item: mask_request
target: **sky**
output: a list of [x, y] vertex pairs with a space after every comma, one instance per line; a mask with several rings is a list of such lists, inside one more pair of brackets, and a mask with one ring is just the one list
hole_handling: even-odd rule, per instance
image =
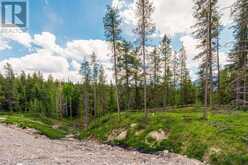
[[[82, 79], [79, 74], [80, 64], [85, 58], [89, 58], [94, 51], [100, 64], [102, 63], [106, 71], [107, 80], [112, 80], [112, 65], [111, 50], [109, 44], [105, 41], [103, 24], [102, 20], [106, 10], [106, 5], [111, 5], [119, 8], [121, 17], [123, 22], [121, 26], [123, 37], [132, 41], [135, 37], [133, 33], [136, 24], [135, 13], [135, 8], [136, 0], [75, 0], [71, 1], [65, 0], [28, 0], [28, 20], [29, 24], [26, 31], [16, 28], [16, 31], [6, 32], [3, 27], [0, 30], [0, 71], [3, 71], [5, 63], [10, 63], [17, 75], [23, 71], [31, 74], [40, 71], [46, 79], [50, 75], [60, 80], [78, 82]], [[170, 36], [172, 40], [172, 47], [177, 52], [184, 44], [188, 58], [187, 62], [191, 77], [197, 80], [197, 70], [199, 62], [192, 59], [200, 51], [196, 49], [197, 42], [192, 35], [192, 25], [194, 24], [193, 11], [193, 0], [151, 0], [154, 4], [155, 10], [152, 16], [154, 22], [157, 28], [157, 32], [153, 36], [154, 43], [158, 43], [162, 36], [166, 34]], [[230, 43], [233, 39], [231, 26], [232, 22], [230, 15], [231, 9], [229, 8], [236, 0], [219, 0], [218, 5], [222, 13], [222, 23], [224, 27], [221, 36], [221, 42], [222, 46], [220, 56], [222, 67], [228, 62], [227, 54], [230, 48]]]

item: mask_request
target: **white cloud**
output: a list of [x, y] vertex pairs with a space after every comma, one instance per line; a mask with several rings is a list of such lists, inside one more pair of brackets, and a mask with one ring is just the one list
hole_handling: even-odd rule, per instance
[[85, 58], [90, 61], [90, 57], [94, 51], [97, 57], [97, 61], [101, 64], [102, 64], [105, 70], [107, 75], [106, 75], [108, 80], [111, 80], [113, 75], [112, 71], [113, 63], [111, 62], [112, 60], [110, 45], [109, 46], [108, 42], [100, 40], [73, 40], [75, 41], [71, 41], [66, 44], [66, 48], [64, 50], [63, 56], [70, 61], [72, 61], [72, 63], [71, 63], [73, 68], [80, 68], [80, 66], [78, 64], [84, 60], [84, 58]]
[[[13, 67], [14, 71], [19, 74], [23, 71], [30, 73], [39, 72], [39, 71], [43, 73], [45, 78], [48, 78], [49, 75], [53, 75], [57, 79], [66, 81], [69, 80], [77, 83], [81, 79], [79, 73], [80, 67], [80, 63], [85, 59], [90, 60], [90, 55], [94, 52], [96, 53], [98, 62], [102, 64], [107, 72], [107, 76], [108, 80], [112, 79], [112, 73], [108, 70], [112, 68], [111, 59], [111, 53], [110, 48], [107, 42], [100, 40], [75, 40], [67, 42], [65, 49], [56, 43], [56, 37], [54, 34], [47, 32], [42, 32], [44, 33], [34, 35], [33, 39], [30, 43], [30, 45], [39, 46], [33, 50], [35, 52], [19, 57], [11, 58], [0, 61], [0, 67], [3, 71], [3, 67], [6, 63], [10, 63]], [[2, 46], [7, 46], [9, 45], [1, 45], [4, 49], [6, 48]]]
[[232, 23], [231, 14], [233, 7], [232, 9], [234, 2], [235, 4], [236, 0], [219, 0], [218, 2], [218, 6], [220, 11], [222, 15], [222, 17], [221, 21], [225, 26], [230, 24]]
[[106, 41], [98, 40], [75, 40], [67, 43], [65, 50], [65, 54], [67, 58], [72, 59], [78, 61], [82, 61], [84, 58], [85, 56], [88, 60], [94, 51], [95, 52], [98, 58], [98, 61], [102, 63], [107, 63], [110, 61], [111, 55], [110, 57], [111, 53], [110, 48], [107, 42]]
[[[152, 0], [154, 5], [155, 9], [153, 16], [154, 23], [155, 23], [158, 31], [162, 34], [167, 34], [172, 36], [178, 33], [191, 33], [191, 28], [195, 23], [193, 16], [193, 7], [194, 5], [193, 0]], [[135, 29], [136, 20], [135, 16], [136, 2], [138, 0], [134, 0], [124, 3], [123, 1], [119, 7], [121, 12], [120, 13], [123, 19], [124, 25], [124, 32], [127, 32], [130, 36], [130, 28]], [[231, 6], [236, 0], [219, 0], [218, 6], [223, 14], [222, 21], [224, 25], [231, 24], [230, 18], [231, 8], [225, 8]], [[113, 5], [116, 5], [119, 0], [113, 0]]]
[[0, 39], [0, 51], [8, 49], [12, 49], [11, 48], [7, 41], [2, 39]]
[[31, 47], [32, 38], [29, 33], [25, 32], [24, 32], [20, 29], [18, 28], [14, 28], [16, 29], [12, 32], [4, 31], [4, 29], [0, 29], [1, 31], [0, 36], [0, 40], [5, 42], [5, 45], [9, 45], [4, 47], [6, 50], [7, 48], [11, 48], [10, 43], [12, 41], [13, 41], [20, 44], [20, 45], [24, 45], [22, 46], [29, 48]]
[[[190, 75], [195, 81], [198, 77], [197, 78], [197, 73], [199, 70], [199, 66], [200, 60], [194, 60], [194, 57], [201, 51], [197, 48], [198, 42], [198, 41], [191, 36], [190, 35], [186, 35], [186, 36], [181, 37], [180, 41], [182, 42], [185, 48], [187, 56], [187, 67], [188, 67], [190, 71]], [[221, 67], [226, 66], [224, 65], [228, 64], [228, 54], [223, 52], [220, 52], [219, 56], [220, 60]]]
[[162, 34], [166, 34], [173, 35], [177, 33], [183, 33], [189, 31], [190, 27], [194, 24], [194, 20], [192, 15], [193, 13], [192, 4], [193, 4], [192, 0], [165, 0], [167, 1], [161, 0], [154, 0], [155, 11], [153, 17], [155, 22], [158, 29]]
[[113, 0], [112, 3], [112, 7], [117, 8], [122, 8], [125, 4], [126, 3], [122, 0]]
[[194, 60], [194, 58], [200, 51], [197, 47], [198, 43], [196, 39], [189, 35], [187, 35], [182, 37], [181, 36], [180, 40], [182, 43], [185, 49], [187, 57], [187, 66], [190, 72], [190, 75], [193, 80], [196, 80], [198, 78], [197, 75], [199, 68], [199, 66], [200, 60]]
[[68, 62], [64, 59], [65, 58], [49, 55], [45, 55], [37, 53], [35, 53], [33, 54], [27, 55], [20, 58], [11, 58], [0, 62], [0, 66], [2, 67], [7, 63], [11, 64], [15, 72], [20, 73], [21, 71], [25, 71], [33, 73], [33, 72], [37, 72], [41, 71], [43, 73], [58, 73], [62, 72], [62, 73], [68, 70], [69, 66]]
[[54, 34], [47, 32], [41, 32], [43, 33], [34, 35], [33, 44], [34, 44], [42, 48], [43, 51], [55, 52], [53, 53], [57, 54], [61, 54], [63, 50], [60, 46], [56, 44], [56, 36]]

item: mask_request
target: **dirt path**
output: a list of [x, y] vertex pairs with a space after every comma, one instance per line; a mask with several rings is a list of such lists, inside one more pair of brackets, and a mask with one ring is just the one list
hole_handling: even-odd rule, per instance
[[54, 165], [58, 164], [65, 165], [201, 165], [201, 163], [195, 160], [191, 160], [174, 154], [166, 154], [163, 156], [148, 155], [139, 153], [134, 151], [127, 151], [123, 149], [117, 147], [113, 147], [106, 145], [98, 144], [94, 142], [84, 141], [86, 142], [72, 141], [50, 140], [45, 137], [36, 135], [31, 133], [30, 134], [30, 130], [24, 130], [11, 126], [0, 125], [0, 165]]

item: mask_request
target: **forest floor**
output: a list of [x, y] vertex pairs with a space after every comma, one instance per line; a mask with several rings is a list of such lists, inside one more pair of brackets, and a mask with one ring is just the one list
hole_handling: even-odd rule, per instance
[[55, 140], [48, 139], [47, 137], [39, 135], [36, 130], [28, 129], [22, 129], [18, 127], [11, 125], [6, 125], [0, 124], [0, 165], [54, 165], [58, 164], [69, 165], [165, 165], [198, 165], [203, 164], [198, 161], [189, 159], [179, 155], [167, 153], [162, 155], [156, 155], [144, 154], [134, 151], [128, 151], [124, 149], [117, 147], [113, 147], [108, 145], [100, 144], [96, 142], [90, 141], [81, 141], [69, 139]]

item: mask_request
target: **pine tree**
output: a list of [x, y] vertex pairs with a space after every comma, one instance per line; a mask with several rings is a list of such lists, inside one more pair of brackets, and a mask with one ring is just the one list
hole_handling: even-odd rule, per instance
[[159, 53], [158, 48], [155, 47], [151, 54], [150, 55], [151, 57], [152, 71], [153, 76], [152, 77], [153, 81], [152, 79], [153, 88], [154, 87], [160, 83], [160, 72], [161, 64], [160, 51]]
[[16, 111], [17, 109], [17, 94], [16, 87], [15, 76], [12, 68], [10, 64], [8, 62], [4, 67], [5, 71], [5, 75], [6, 79], [4, 86], [3, 86], [5, 102], [4, 103], [4, 107], [8, 110], [12, 112]]
[[163, 70], [163, 87], [164, 91], [163, 94], [164, 98], [163, 105], [165, 109], [168, 104], [169, 96], [169, 92], [170, 76], [170, 66], [169, 66], [171, 58], [171, 49], [170, 45], [171, 41], [170, 40], [167, 36], [168, 35], [164, 35], [164, 36], [161, 42], [160, 46], [162, 58], [162, 61], [164, 65]]
[[106, 39], [111, 43], [112, 47], [113, 56], [114, 62], [114, 76], [115, 80], [116, 96], [117, 107], [118, 115], [119, 120], [120, 118], [120, 107], [119, 98], [118, 81], [118, 72], [117, 67], [118, 63], [117, 62], [118, 58], [117, 49], [117, 43], [120, 39], [121, 38], [120, 35], [121, 31], [120, 27], [121, 21], [119, 14], [119, 12], [117, 8], [113, 8], [109, 6], [107, 6], [107, 11], [105, 17], [103, 18], [105, 33]]
[[230, 57], [232, 61], [232, 67], [235, 75], [234, 76], [235, 78], [233, 82], [235, 89], [234, 89], [236, 97], [236, 105], [239, 106], [246, 106], [248, 105], [247, 96], [248, 92], [247, 91], [248, 86], [247, 81], [248, 73], [247, 75], [248, 69], [247, 70], [248, 52], [248, 5], [247, 0], [237, 0], [233, 13], [235, 23], [234, 27], [235, 43], [233, 51], [230, 56]]
[[120, 70], [120, 74], [121, 78], [120, 78], [124, 85], [124, 91], [123, 89], [124, 97], [124, 101], [123, 103], [126, 110], [127, 108], [127, 111], [130, 107], [130, 88], [131, 80], [133, 76], [134, 72], [134, 66], [136, 61], [135, 60], [135, 56], [132, 50], [132, 46], [131, 43], [124, 40], [124, 41], [121, 42], [119, 46], [120, 56], [118, 62], [119, 62], [118, 66]]
[[138, 54], [138, 50], [137, 48], [133, 51], [134, 57], [133, 55], [134, 59], [133, 65], [134, 63], [134, 68], [133, 75], [134, 73], [133, 81], [135, 90], [134, 99], [135, 104], [134, 108], [137, 109], [141, 108], [141, 94], [140, 90], [141, 78], [142, 74], [141, 76], [141, 64], [139, 60]]
[[218, 20], [217, 18], [218, 16], [217, 7], [216, 9], [217, 0], [195, 0], [195, 5], [194, 9], [195, 9], [194, 17], [195, 17], [197, 22], [195, 25], [195, 29], [196, 29], [194, 33], [195, 38], [199, 40], [200, 42], [201, 43], [197, 46], [201, 49], [201, 52], [194, 58], [197, 59], [201, 59], [202, 61], [201, 65], [203, 73], [204, 79], [204, 91], [205, 89], [204, 96], [204, 102], [205, 106], [204, 117], [206, 120], [208, 117], [207, 112], [207, 108], [210, 103], [210, 105], [211, 109], [213, 105], [213, 79], [214, 47], [214, 40], [217, 36], [218, 26], [219, 25], [214, 22]]
[[157, 94], [159, 93], [161, 89], [161, 84], [160, 86], [161, 80], [161, 67], [162, 61], [160, 56], [160, 52], [158, 48], [159, 47], [154, 47], [154, 48], [150, 54], [149, 55], [149, 70], [151, 77], [150, 81], [150, 85], [148, 86], [150, 90], [148, 94], [149, 102], [148, 106], [149, 104], [152, 108], [156, 108], [159, 107], [162, 101], [161, 96]]
[[190, 82], [189, 72], [187, 68], [187, 63], [186, 65], [187, 57], [186, 52], [184, 46], [183, 46], [180, 51], [179, 57], [180, 67], [180, 88], [181, 94], [180, 99], [181, 105], [185, 105], [189, 103], [191, 101], [188, 101], [190, 97], [189, 98], [189, 93], [191, 92], [192, 94], [192, 91], [190, 91], [190, 90], [191, 86], [191, 80]]
[[96, 55], [93, 51], [93, 55], [92, 53], [91, 58], [92, 72], [93, 72], [92, 75], [93, 80], [94, 100], [94, 117], [98, 116], [97, 115], [97, 80], [99, 72], [99, 64], [97, 62]]
[[98, 82], [98, 86], [97, 90], [100, 107], [100, 113], [105, 113], [108, 108], [107, 105], [107, 99], [108, 95], [106, 91], [106, 79], [104, 67], [101, 64], [99, 67]]
[[89, 118], [89, 88], [90, 83], [91, 79], [91, 71], [89, 63], [85, 58], [84, 61], [81, 65], [80, 72], [81, 76], [82, 74], [83, 84], [83, 96], [80, 97], [83, 97], [83, 106], [84, 114], [83, 112], [84, 116], [83, 114], [84, 120], [84, 129], [87, 129], [88, 128]]
[[147, 72], [146, 55], [146, 51], [147, 41], [150, 35], [154, 33], [155, 29], [155, 27], [153, 23], [152, 24], [151, 16], [154, 10], [154, 8], [152, 2], [149, 0], [138, 0], [136, 4], [137, 10], [136, 9], [137, 23], [138, 23], [137, 27], [135, 31], [139, 37], [141, 51], [143, 63], [143, 72], [144, 84], [143, 82], [144, 88], [144, 108], [145, 116], [147, 119], [148, 114], [147, 107]]
[[177, 105], [178, 102], [177, 91], [179, 76], [179, 71], [180, 73], [179, 67], [179, 63], [180, 65], [179, 60], [178, 53], [176, 52], [173, 53], [173, 58], [171, 62], [172, 62], [172, 66], [173, 82], [173, 105]]

